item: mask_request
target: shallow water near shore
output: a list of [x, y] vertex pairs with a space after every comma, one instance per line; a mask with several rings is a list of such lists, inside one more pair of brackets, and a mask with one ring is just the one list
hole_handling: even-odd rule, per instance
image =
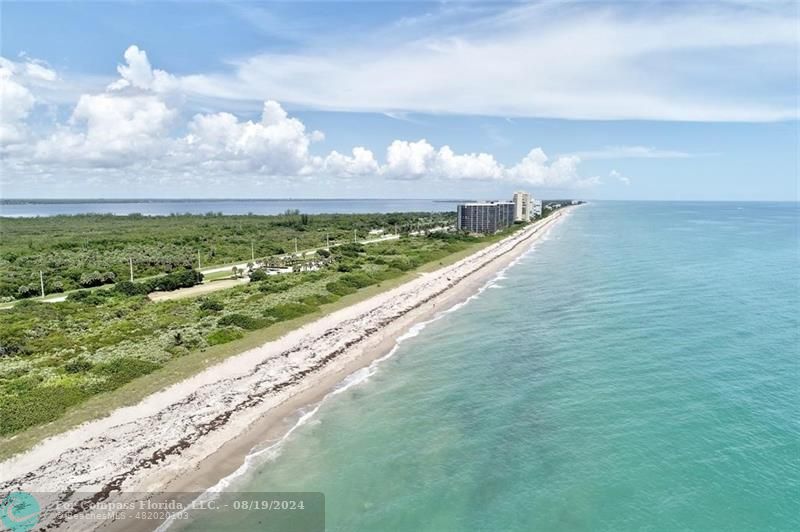
[[[476, 298], [407, 335], [391, 356], [350, 378], [277, 447], [251, 459], [247, 472], [230, 481], [229, 491], [321, 491], [326, 497], [326, 531], [410, 530], [800, 530], [800, 422], [798, 418], [800, 281], [797, 204], [735, 203], [601, 203], [578, 208]], [[195, 531], [226, 524], [207, 521], [185, 527]]]

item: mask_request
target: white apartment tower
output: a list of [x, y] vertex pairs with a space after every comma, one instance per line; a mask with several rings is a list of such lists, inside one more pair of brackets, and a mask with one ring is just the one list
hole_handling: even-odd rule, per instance
[[531, 220], [532, 213], [531, 206], [531, 197], [528, 192], [518, 191], [513, 194], [514, 212], [514, 220], [518, 222], [527, 222]]
[[533, 199], [531, 201], [531, 213], [533, 217], [540, 216], [542, 215], [542, 201]]

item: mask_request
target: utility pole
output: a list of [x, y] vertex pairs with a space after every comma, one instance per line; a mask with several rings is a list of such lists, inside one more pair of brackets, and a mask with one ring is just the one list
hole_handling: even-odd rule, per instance
[[43, 273], [44, 272], [40, 271], [40, 279], [41, 295], [43, 299], [45, 297], [45, 293], [43, 279]]
[[201, 268], [201, 254], [199, 249], [197, 253], [198, 261], [198, 270], [202, 269]]
[[132, 261], [132, 257], [129, 257], [130, 275], [130, 281], [132, 282], [134, 281], [133, 266]]

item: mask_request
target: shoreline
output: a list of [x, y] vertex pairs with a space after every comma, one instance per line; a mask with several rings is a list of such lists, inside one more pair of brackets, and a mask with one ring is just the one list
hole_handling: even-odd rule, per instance
[[[282, 441], [297, 426], [300, 409], [313, 407], [313, 411], [351, 375], [390, 353], [398, 344], [398, 340], [417, 324], [425, 323], [472, 297], [496, 275], [520, 257], [571, 209], [567, 208], [451, 265], [424, 274], [404, 284], [326, 316], [261, 347], [244, 352], [149, 397], [136, 406], [120, 409], [105, 419], [93, 421], [64, 434], [50, 438], [28, 451], [1, 464], [15, 479], [0, 484], [0, 492], [15, 487], [29, 491], [57, 491], [69, 489], [95, 493], [94, 500], [102, 500], [113, 491], [134, 492], [205, 492], [240, 469], [250, 457]], [[106, 460], [104, 467], [77, 473], [76, 461]], [[102, 522], [103, 529], [131, 529], [132, 522]], [[127, 449], [119, 438], [143, 438], [142, 445]], [[46, 514], [55, 523], [69, 524], [62, 513]], [[136, 529], [150, 529], [154, 522], [143, 522]], [[163, 425], [171, 420], [179, 421], [175, 426]], [[147, 415], [167, 403], [167, 407]], [[331, 353], [316, 353], [327, 348]]]
[[[432, 306], [418, 309], [386, 328], [380, 340], [365, 345], [359, 350], [364, 353], [336, 372], [322, 377], [311, 387], [296, 394], [263, 415], [244, 431], [202, 461], [191, 475], [177, 478], [167, 484], [167, 490], [176, 492], [195, 491], [206, 491], [215, 488], [237, 471], [248, 457], [259, 454], [283, 442], [290, 431], [295, 428], [300, 420], [291, 418], [305, 407], [318, 407], [352, 375], [391, 355], [411, 329], [419, 325], [426, 325], [478, 294], [498, 273], [509, 266], [529, 249], [525, 249], [494, 269], [476, 273], [474, 279], [464, 279], [450, 291], [434, 298]], [[229, 466], [231, 462], [238, 464], [235, 470]]]

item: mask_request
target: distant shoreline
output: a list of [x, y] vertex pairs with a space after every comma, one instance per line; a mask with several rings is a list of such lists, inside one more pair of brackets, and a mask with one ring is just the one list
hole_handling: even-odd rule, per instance
[[454, 203], [473, 200], [468, 199], [404, 198], [293, 198], [288, 198], [67, 198], [63, 199], [55, 198], [44, 198], [40, 199], [30, 198], [6, 198], [0, 199], [0, 205], [56, 204], [118, 203], [122, 204], [135, 203], [188, 203], [211, 202], [293, 202], [298, 201], [321, 202], [379, 201], [429, 201], [439, 203]]
[[[453, 264], [423, 275], [400, 286], [322, 318], [279, 339], [229, 359], [193, 377], [144, 399], [138, 404], [49, 439], [38, 446], [3, 463], [12, 483], [30, 491], [60, 491], [71, 485], [84, 492], [88, 487], [101, 493], [118, 485], [123, 491], [204, 490], [237, 469], [252, 449], [266, 438], [279, 437], [287, 430], [286, 419], [304, 405], [316, 403], [344, 378], [391, 350], [399, 336], [411, 327], [468, 298], [490, 278], [525, 252], [564, 212], [560, 212]], [[105, 464], [101, 468], [78, 473], [86, 463]], [[179, 438], [179, 452], [170, 451], [173, 438]], [[150, 456], [160, 458], [149, 465]]]

